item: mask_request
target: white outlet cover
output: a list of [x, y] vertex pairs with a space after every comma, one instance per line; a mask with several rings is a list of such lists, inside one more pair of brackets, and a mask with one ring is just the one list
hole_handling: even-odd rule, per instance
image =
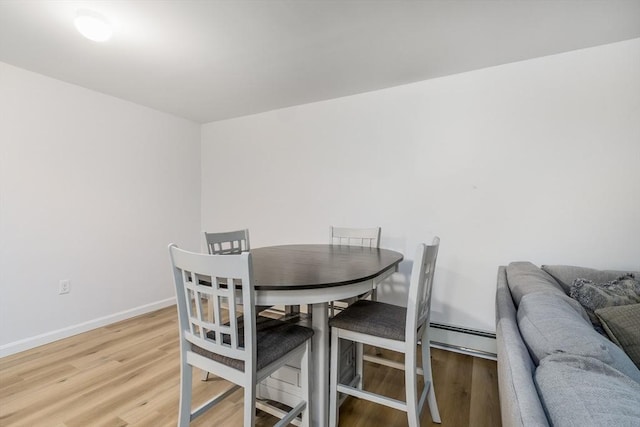
[[58, 293], [61, 294], [66, 294], [70, 292], [70, 281], [68, 280], [60, 280], [59, 285]]

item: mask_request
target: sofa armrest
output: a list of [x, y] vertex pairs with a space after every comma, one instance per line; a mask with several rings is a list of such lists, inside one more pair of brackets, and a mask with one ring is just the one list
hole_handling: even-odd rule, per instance
[[502, 422], [503, 427], [520, 426], [548, 426], [549, 424], [543, 408], [533, 379], [533, 375], [536, 368], [521, 337], [517, 322], [517, 312], [507, 283], [506, 268], [501, 266], [498, 272], [496, 302], [496, 325], [498, 364], [498, 380]]

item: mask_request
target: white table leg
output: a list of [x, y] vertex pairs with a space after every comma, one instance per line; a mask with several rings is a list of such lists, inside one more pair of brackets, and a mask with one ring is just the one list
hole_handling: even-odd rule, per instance
[[328, 424], [329, 372], [329, 348], [328, 303], [312, 304], [312, 326], [315, 331], [312, 342], [313, 364], [311, 410], [312, 408], [312, 427], [326, 427]]

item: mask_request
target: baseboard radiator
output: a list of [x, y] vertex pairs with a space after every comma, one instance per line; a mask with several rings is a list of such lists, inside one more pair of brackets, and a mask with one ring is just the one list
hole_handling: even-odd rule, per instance
[[496, 360], [497, 356], [496, 337], [495, 333], [484, 331], [437, 323], [430, 323], [430, 335], [431, 347], [437, 348], [492, 360]]

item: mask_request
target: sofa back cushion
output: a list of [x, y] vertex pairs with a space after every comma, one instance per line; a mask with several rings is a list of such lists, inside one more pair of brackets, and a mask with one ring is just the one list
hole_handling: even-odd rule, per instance
[[569, 294], [570, 289], [576, 279], [586, 279], [595, 283], [603, 283], [612, 281], [623, 275], [630, 273], [634, 274], [636, 278], [640, 277], [640, 271], [634, 271], [600, 270], [590, 268], [564, 265], [542, 265], [541, 268], [555, 279], [564, 290], [566, 294]]
[[552, 425], [557, 427], [566, 426], [638, 426], [640, 421], [640, 385], [599, 359], [563, 354], [555, 354], [544, 359], [536, 370], [535, 379], [537, 389], [546, 412]]
[[524, 295], [535, 292], [551, 292], [560, 295], [566, 295], [561, 286], [557, 283], [555, 279], [535, 265], [530, 262], [512, 262], [506, 268], [508, 284], [510, 290], [516, 307], [519, 306], [521, 300]]
[[623, 351], [612, 342], [594, 330], [590, 322], [576, 302], [567, 296], [560, 296], [546, 292], [526, 294], [522, 299], [517, 314], [519, 329], [536, 365], [546, 357], [553, 354], [562, 353], [594, 358], [611, 366], [640, 383], [640, 371]]

